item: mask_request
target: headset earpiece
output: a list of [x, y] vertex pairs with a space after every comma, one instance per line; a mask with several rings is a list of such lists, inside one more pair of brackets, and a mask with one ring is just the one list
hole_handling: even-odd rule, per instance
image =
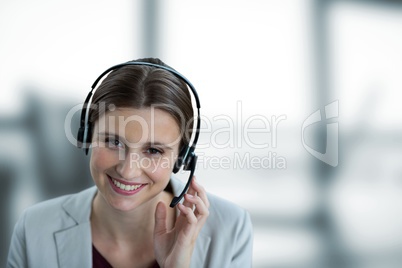
[[94, 88], [93, 86], [91, 90], [88, 94], [83, 105], [83, 107], [81, 111], [80, 121], [80, 125], [77, 136], [77, 147], [81, 149], [82, 148], [83, 148], [86, 155], [88, 154], [89, 147], [92, 134], [92, 130], [90, 125], [87, 122], [86, 118], [88, 105], [91, 99], [92, 93], [92, 92]]
[[84, 139], [85, 131], [85, 127], [80, 127], [78, 131], [77, 138], [77, 147], [81, 149], [82, 148], [83, 148]]
[[92, 124], [88, 124], [86, 128], [87, 131], [85, 143], [85, 154], [88, 155], [88, 153], [92, 140], [93, 128]]
[[184, 163], [185, 163], [188, 153], [188, 152], [190, 148], [187, 145], [182, 148], [174, 165], [173, 170], [172, 172], [176, 174], [180, 169], [183, 164]]
[[89, 124], [89, 126], [81, 127], [79, 128], [77, 136], [77, 147], [81, 149], [84, 149], [85, 154], [88, 155], [88, 153], [91, 141], [92, 133], [92, 128]]
[[194, 152], [194, 147], [190, 147], [188, 152], [184, 160], [185, 160], [183, 169], [191, 172], [189, 176], [186, 184], [183, 190], [179, 196], [175, 196], [172, 200], [170, 204], [170, 207], [175, 207], [180, 201], [189, 188], [193, 178], [194, 173], [196, 168], [197, 156]]
[[196, 164], [198, 157], [194, 152], [191, 152], [187, 157], [186, 161], [184, 165], [183, 169], [187, 171], [191, 171], [191, 170], [195, 169]]

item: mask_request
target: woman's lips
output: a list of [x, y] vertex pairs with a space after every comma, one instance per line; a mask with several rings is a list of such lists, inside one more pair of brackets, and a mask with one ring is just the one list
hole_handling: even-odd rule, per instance
[[136, 183], [132, 183], [113, 178], [109, 176], [108, 177], [109, 181], [113, 189], [118, 193], [125, 195], [132, 195], [137, 193], [147, 185], [147, 184]]

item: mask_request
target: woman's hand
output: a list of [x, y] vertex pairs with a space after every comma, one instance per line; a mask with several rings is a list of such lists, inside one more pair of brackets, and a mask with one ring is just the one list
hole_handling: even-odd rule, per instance
[[160, 267], [169, 268], [173, 268], [189, 267], [194, 246], [199, 233], [205, 222], [209, 214], [209, 202], [204, 188], [197, 183], [194, 177], [187, 193], [184, 197], [184, 202], [177, 205], [180, 213], [176, 220], [174, 228], [171, 230], [167, 230], [166, 224], [167, 210], [166, 205], [161, 202], [158, 203], [155, 214], [154, 244], [155, 256]]

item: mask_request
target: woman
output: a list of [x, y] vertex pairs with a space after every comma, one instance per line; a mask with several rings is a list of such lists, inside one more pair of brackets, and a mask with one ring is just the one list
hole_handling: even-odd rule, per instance
[[[206, 193], [202, 186], [194, 179], [191, 184], [182, 204], [178, 204], [174, 209], [167, 208], [170, 202], [183, 188], [183, 184], [170, 176], [183, 148], [190, 143], [192, 129], [193, 113], [190, 94], [185, 81], [173, 73], [162, 68], [144, 65], [128, 65], [114, 70], [104, 79], [96, 91], [88, 114], [91, 140], [91, 149], [90, 171], [96, 186], [79, 193], [61, 197], [38, 204], [26, 210], [16, 225], [10, 246], [7, 267], [200, 267], [251, 267], [252, 231], [250, 218], [245, 211], [228, 202]], [[138, 61], [167, 66], [158, 59], [143, 59]]]

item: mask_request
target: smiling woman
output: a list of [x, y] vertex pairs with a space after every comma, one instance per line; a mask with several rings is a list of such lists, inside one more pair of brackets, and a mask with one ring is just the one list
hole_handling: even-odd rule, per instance
[[[186, 79], [158, 59], [143, 59], [121, 65], [109, 73], [94, 94], [92, 104], [88, 106], [88, 124], [82, 121], [78, 139], [78, 146], [82, 146], [86, 152], [91, 148], [90, 171], [96, 186], [76, 194], [64, 196], [35, 205], [25, 211], [15, 227], [8, 257], [7, 267], [188, 267], [250, 267], [252, 252], [252, 230], [250, 218], [246, 211], [228, 202], [207, 193], [195, 179], [191, 180], [195, 169], [196, 158], [194, 151], [200, 127], [197, 119], [197, 131], [190, 147], [194, 118], [190, 94], [187, 85], [193, 90]], [[170, 175], [182, 165], [186, 168], [190, 166], [190, 179], [184, 189], [188, 189], [183, 202], [176, 204], [181, 198], [180, 192], [185, 186]], [[86, 116], [86, 109], [92, 90], [85, 103], [82, 115]], [[168, 203], [177, 209], [168, 209]]]
[[[174, 162], [177, 157], [178, 149], [178, 143], [180, 132], [175, 121], [168, 113], [158, 109], [154, 111], [148, 108], [141, 109], [123, 108], [119, 108], [102, 116], [107, 118], [95, 123], [93, 139], [98, 145], [92, 149], [90, 167], [92, 176], [103, 200], [115, 209], [127, 211], [132, 210], [139, 206], [143, 209], [148, 210], [158, 202], [158, 198], [154, 198], [165, 189], [169, 181]], [[125, 124], [124, 129], [120, 125], [122, 120], [114, 120], [118, 118], [126, 119], [134, 116], [142, 118], [144, 121], [133, 120]], [[144, 122], [147, 126], [153, 125], [154, 133], [142, 131]], [[168, 201], [172, 199], [173, 195], [167, 193], [162, 196]], [[161, 165], [161, 158], [169, 165]], [[94, 202], [99, 202], [99, 195], [96, 195]], [[120, 130], [124, 133], [116, 133], [114, 129]], [[125, 197], [135, 195], [135, 198], [129, 199]], [[102, 128], [106, 131], [99, 132]]]

